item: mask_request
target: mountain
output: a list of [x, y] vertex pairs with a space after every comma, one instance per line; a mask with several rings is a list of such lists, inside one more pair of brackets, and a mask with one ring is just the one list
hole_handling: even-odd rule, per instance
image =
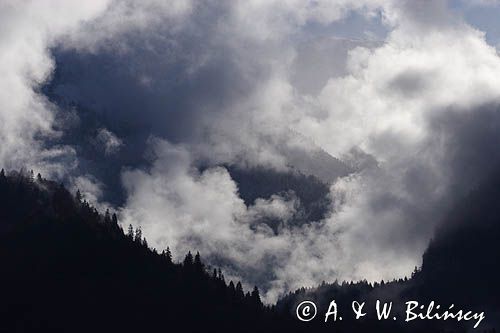
[[[406, 323], [402, 320], [377, 320], [374, 310], [358, 321], [349, 310], [353, 301], [366, 302], [366, 308], [374, 309], [376, 300], [394, 303], [394, 314], [403, 318], [405, 301], [415, 300], [421, 303], [435, 301], [444, 305], [453, 303], [458, 308], [485, 311], [486, 317], [477, 331], [492, 332], [499, 327], [500, 309], [499, 295], [498, 242], [500, 231], [496, 210], [500, 203], [500, 176], [496, 175], [461, 201], [445, 220], [424, 255], [422, 267], [414, 271], [411, 277], [387, 282], [374, 283], [349, 281], [325, 283], [315, 288], [301, 288], [284, 296], [273, 307], [261, 304], [258, 288], [245, 293], [239, 283], [225, 281], [222, 271], [204, 265], [199, 254], [188, 253], [182, 263], [172, 262], [169, 250], [158, 252], [148, 246], [140, 231], [129, 226], [124, 233], [115, 214], [100, 214], [77, 194], [73, 196], [62, 185], [25, 171], [0, 173], [0, 291], [2, 298], [0, 305], [0, 332], [133, 332], [142, 331], [223, 332], [378, 332], [453, 332], [470, 330], [473, 324], [467, 322], [423, 320]], [[313, 321], [305, 323], [296, 319], [296, 305], [305, 300], [313, 300], [317, 305], [319, 315]], [[324, 315], [333, 299], [343, 311], [343, 321], [324, 323]]]
[[[451, 297], [455, 300], [477, 306], [494, 306], [500, 309], [500, 268], [498, 264], [500, 260], [500, 217], [498, 213], [498, 207], [500, 207], [500, 172], [496, 172], [456, 204], [454, 208], [443, 222], [430, 244], [423, 257], [423, 263], [419, 281], [426, 284], [426, 293], [444, 297]], [[500, 323], [500, 310], [498, 316]]]
[[286, 158], [290, 168], [297, 171], [298, 173], [314, 177], [326, 184], [333, 184], [339, 177], [344, 177], [360, 169], [358, 168], [354, 168], [347, 163], [331, 155], [311, 141], [303, 137], [300, 133], [292, 132], [289, 135], [296, 141], [302, 142], [302, 144], [297, 147], [282, 147], [282, 153]]
[[[322, 312], [326, 312], [330, 301], [335, 298], [340, 308], [350, 308], [352, 300], [367, 301], [366, 307], [374, 308], [377, 299], [384, 301], [395, 301], [395, 310], [399, 315], [404, 315], [406, 301], [415, 300], [422, 304], [427, 304], [432, 301], [443, 306], [453, 304], [455, 309], [467, 309], [478, 312], [483, 311], [487, 314], [481, 327], [489, 332], [493, 332], [500, 327], [500, 269], [497, 265], [500, 261], [500, 218], [497, 211], [500, 206], [500, 172], [495, 172], [466, 196], [457, 202], [437, 229], [434, 237], [424, 254], [421, 268], [416, 268], [411, 277], [392, 281], [370, 284], [365, 281], [324, 284], [315, 288], [306, 289], [302, 288], [282, 298], [277, 305], [277, 310], [292, 313], [297, 305], [304, 300], [315, 300]], [[428, 320], [409, 323], [404, 326], [390, 323], [383, 323], [367, 315], [362, 326], [384, 331], [447, 332], [472, 330], [471, 324], [465, 322]], [[353, 318], [347, 318], [352, 324]]]
[[[196, 133], [205, 131], [193, 130], [194, 123], [187, 128], [182, 127], [195, 120], [190, 117], [193, 107], [190, 102], [186, 105], [185, 97], [178, 94], [176, 81], [166, 79], [155, 83], [154, 89], [138, 83], [136, 75], [131, 75], [128, 60], [109, 55], [82, 54], [63, 49], [54, 48], [53, 52], [56, 65], [52, 77], [40, 88], [40, 92], [60, 110], [56, 115], [55, 127], [62, 133], [47, 145], [71, 147], [75, 153], [74, 173], [78, 175], [91, 175], [105, 187], [102, 200], [117, 206], [123, 205], [127, 197], [122, 187], [121, 176], [123, 168], [147, 168], [150, 164], [150, 137], [158, 137], [174, 144], [189, 142], [196, 144], [207, 140], [205, 136], [198, 137]], [[291, 176], [298, 174], [313, 177], [328, 186], [337, 179], [354, 172], [350, 166], [327, 153], [309, 139], [296, 132], [288, 130], [277, 142], [267, 142], [285, 160]], [[265, 168], [252, 168], [260, 174], [270, 171]], [[261, 191], [261, 197], [267, 196], [268, 186]], [[226, 161], [234, 162], [232, 157], [227, 157]], [[281, 186], [272, 193], [277, 193], [282, 190]], [[123, 86], [117, 87], [116, 82], [120, 82]], [[131, 93], [124, 95], [124, 89]], [[111, 143], [113, 149], [107, 149]], [[241, 166], [245, 161], [239, 161]], [[100, 83], [96, 87], [96, 80]]]
[[236, 166], [226, 166], [232, 178], [237, 184], [239, 194], [247, 206], [254, 204], [255, 200], [259, 198], [268, 199], [273, 195], [294, 196], [300, 201], [300, 212], [296, 214], [291, 222], [292, 225], [300, 225], [317, 221], [325, 218], [331, 207], [331, 200], [329, 196], [329, 186], [314, 176], [308, 176], [296, 171], [277, 171], [272, 169], [260, 168], [240, 168]]
[[139, 230], [123, 232], [115, 215], [108, 213], [101, 215], [78, 195], [74, 197], [61, 185], [28, 172], [13, 172], [6, 176], [3, 170], [0, 175], [0, 258], [2, 267], [0, 278], [0, 293], [2, 297], [0, 304], [0, 332], [118, 332], [178, 331], [191, 332], [262, 331], [266, 324], [277, 319], [277, 314], [261, 303], [257, 287], [245, 295], [239, 283], [225, 281], [222, 271], [206, 268], [198, 255], [187, 254], [183, 263], [173, 263], [169, 252], [158, 253], [148, 247]]

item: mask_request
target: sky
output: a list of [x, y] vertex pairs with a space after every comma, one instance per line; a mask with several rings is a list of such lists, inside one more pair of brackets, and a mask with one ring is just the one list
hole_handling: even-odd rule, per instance
[[[337, 279], [373, 281], [405, 276], [420, 264], [422, 253], [449, 207], [485, 179], [500, 161], [498, 104], [500, 96], [500, 25], [495, 18], [500, 14], [500, 2], [491, 0], [459, 1], [330, 0], [298, 1], [99, 0], [81, 2], [56, 0], [24, 1], [0, 0], [0, 165], [6, 169], [31, 168], [50, 178], [63, 179], [73, 191], [77, 188], [98, 207], [116, 209], [124, 225], [140, 226], [150, 245], [160, 250], [170, 246], [179, 260], [187, 250], [199, 250], [209, 263], [221, 265], [228, 278], [242, 279], [246, 286], [262, 285], [264, 300], [272, 303], [284, 292]], [[226, 166], [269, 169], [285, 172], [307, 164], [301, 171], [312, 174], [326, 163], [323, 153], [357, 167], [342, 177], [333, 165], [328, 185], [332, 204], [326, 217], [297, 227], [288, 222], [302, 209], [299, 197], [281, 193], [245, 205]], [[260, 221], [276, 217], [284, 222], [278, 233]], [[119, 193], [119, 201], [108, 193]], [[375, 163], [363, 163], [368, 156]]]

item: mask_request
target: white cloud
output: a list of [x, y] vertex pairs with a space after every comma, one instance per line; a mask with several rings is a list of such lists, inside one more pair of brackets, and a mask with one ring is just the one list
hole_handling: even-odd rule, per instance
[[[246, 282], [266, 281], [266, 299], [273, 300], [283, 291], [332, 279], [384, 279], [409, 273], [418, 262], [435, 225], [444, 210], [451, 191], [446, 139], [433, 132], [432, 118], [449, 110], [473, 116], [481, 104], [498, 101], [500, 94], [500, 63], [496, 50], [485, 42], [484, 34], [470, 27], [441, 1], [252, 1], [89, 2], [78, 6], [67, 1], [5, 2], [0, 6], [0, 138], [0, 162], [7, 167], [31, 166], [57, 174], [65, 173], [62, 167], [75, 167], [75, 150], [64, 145], [45, 151], [42, 138], [59, 136], [53, 127], [56, 108], [36, 91], [55, 68], [48, 48], [57, 44], [70, 49], [97, 54], [105, 49], [119, 66], [131, 59], [133, 81], [148, 93], [133, 95], [144, 104], [154, 98], [149, 114], [142, 107], [129, 111], [156, 125], [167, 123], [162, 112], [178, 96], [167, 89], [186, 89], [177, 106], [186, 117], [182, 144], [174, 145], [160, 139], [151, 141], [156, 155], [149, 170], [131, 169], [122, 174], [128, 197], [122, 212], [124, 223], [140, 224], [152, 246], [172, 246], [178, 255], [197, 248], [220, 264], [233, 276], [242, 276]], [[323, 221], [299, 227], [284, 226], [277, 234], [256, 219], [281, 217], [285, 222], [298, 210], [297, 198], [276, 195], [247, 208], [237, 193], [237, 186], [223, 167], [211, 167], [202, 172], [194, 168], [195, 160], [209, 160], [208, 164], [237, 163], [248, 166], [263, 165], [286, 170], [292, 149], [312, 150], [318, 146], [336, 156], [347, 155], [352, 148], [362, 148], [380, 162], [332, 185], [331, 194], [337, 202], [332, 214]], [[301, 31], [309, 31], [311, 22], [326, 29], [330, 23], [344, 18], [353, 9], [367, 16], [380, 14], [390, 32], [384, 42], [352, 43], [342, 49], [343, 58], [348, 51], [346, 67], [322, 76], [321, 83], [297, 87], [293, 73], [303, 73], [312, 62], [299, 49]], [[100, 185], [90, 177], [74, 178], [74, 183], [98, 201]], [[120, 139], [104, 128], [98, 136], [109, 154], [122, 146]], [[172, 69], [179, 70], [187, 85], [159, 84]], [[134, 39], [145, 37], [142, 50], [134, 50]], [[314, 50], [326, 58], [336, 47]], [[134, 85], [134, 91], [118, 91], [119, 98], [140, 89]], [[124, 117], [123, 110], [110, 116]]]
[[54, 111], [55, 107], [48, 102], [44, 96], [35, 91], [48, 77], [54, 68], [54, 64], [48, 49], [61, 35], [74, 28], [85, 20], [91, 19], [103, 10], [105, 5], [105, 1], [94, 1], [79, 5], [65, 1], [38, 1], [34, 2], [24, 1], [3, 1], [0, 5], [0, 61], [1, 78], [0, 83], [0, 136], [2, 144], [0, 146], [0, 163], [7, 168], [31, 167], [49, 173], [53, 171], [53, 166], [44, 161], [46, 155], [53, 157], [65, 148], [48, 151], [44, 150], [42, 141], [36, 138], [58, 136], [57, 132], [53, 130]]
[[104, 128], [100, 128], [97, 133], [95, 144], [98, 149], [102, 149], [105, 155], [113, 154], [117, 152], [123, 144], [122, 140], [110, 131]]
[[99, 204], [102, 198], [102, 184], [97, 180], [93, 177], [89, 175], [83, 175], [74, 178], [73, 183], [71, 187], [72, 193], [75, 194], [78, 190], [81, 194], [84, 201], [85, 200], [95, 207], [101, 208]]
[[[125, 172], [123, 176], [124, 183], [129, 193], [127, 204], [121, 214], [124, 224], [140, 225], [149, 242], [154, 246], [160, 249], [170, 246], [179, 259], [190, 250], [199, 250], [204, 256], [215, 257], [224, 262], [234, 264], [234, 269], [226, 269], [226, 275], [237, 278], [244, 275], [246, 282], [258, 280], [253, 274], [266, 274], [266, 266], [261, 262], [269, 257], [277, 257], [290, 250], [292, 245], [286, 236], [275, 235], [265, 223], [260, 223], [255, 219], [280, 218], [286, 222], [295, 212], [297, 205], [293, 197], [285, 198], [275, 195], [268, 200], [258, 199], [255, 204], [247, 208], [238, 195], [238, 188], [227, 171], [222, 167], [210, 168], [201, 173], [192, 167], [191, 154], [184, 148], [159, 140], [155, 140], [157, 159], [148, 172], [137, 170]], [[286, 261], [277, 265], [287, 265]]]
[[[271, 72], [247, 98], [232, 104], [212, 133], [217, 138], [207, 146], [206, 154], [216, 153], [218, 162], [228, 161], [234, 156], [263, 164], [270, 161], [276, 165], [287, 163], [282, 154], [272, 153], [275, 146], [262, 143], [277, 142], [291, 129], [305, 136], [333, 155], [342, 156], [355, 147], [360, 147], [380, 161], [378, 165], [334, 184], [332, 194], [337, 204], [331, 216], [321, 222], [298, 228], [285, 228], [275, 235], [265, 228], [252, 229], [241, 223], [241, 216], [251, 215], [258, 207], [246, 208], [238, 197], [235, 185], [223, 169], [210, 169], [201, 174], [189, 174], [190, 163], [185, 162], [181, 168], [175, 163], [175, 176], [168, 170], [157, 171], [179, 158], [158, 158], [151, 173], [136, 171], [123, 175], [131, 196], [125, 210], [128, 221], [146, 222], [145, 233], [156, 244], [182, 244], [186, 246], [199, 246], [206, 254], [222, 256], [228, 270], [250, 282], [263, 275], [262, 268], [268, 271], [267, 300], [272, 300], [285, 290], [335, 279], [386, 279], [407, 274], [417, 265], [437, 222], [445, 211], [450, 188], [446, 160], [447, 152], [429, 128], [432, 116], [450, 109], [472, 109], [486, 102], [498, 102], [500, 87], [500, 62], [495, 49], [487, 44], [482, 33], [468, 26], [448, 10], [444, 2], [417, 4], [413, 2], [381, 3], [386, 21], [392, 28], [384, 44], [353, 48], [349, 54], [346, 75], [330, 79], [318, 95], [301, 95], [289, 81], [296, 46], [286, 38], [310, 20], [325, 20], [298, 3], [270, 3], [250, 2], [237, 8], [230, 26], [238, 25], [234, 32], [261, 46], [262, 60]], [[329, 14], [332, 21], [342, 16], [340, 9]], [[283, 50], [279, 53], [271, 47], [260, 45], [277, 45]], [[246, 65], [248, 54], [240, 60]], [[242, 47], [232, 40], [234, 48]]]

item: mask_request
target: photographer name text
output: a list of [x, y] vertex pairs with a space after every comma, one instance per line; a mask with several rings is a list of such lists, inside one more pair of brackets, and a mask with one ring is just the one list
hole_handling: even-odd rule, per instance
[[[468, 310], [456, 309], [454, 304], [444, 307], [433, 301], [427, 304], [421, 304], [416, 301], [406, 301], [403, 319], [406, 323], [416, 320], [454, 320], [458, 322], [462, 321], [474, 323], [474, 328], [477, 328], [481, 322], [485, 319], [485, 312], [475, 312]], [[317, 316], [318, 312], [316, 305], [313, 301], [306, 300], [298, 304], [296, 308], [296, 317], [301, 321], [307, 322], [312, 320]], [[378, 299], [375, 304], [375, 312], [377, 320], [398, 320], [398, 317], [393, 314], [393, 302], [382, 302]], [[331, 321], [335, 322], [343, 319], [341, 315], [336, 302], [333, 300], [329, 303], [328, 309], [324, 314], [324, 323]], [[354, 315], [354, 319], [358, 320], [366, 316], [369, 310], [366, 307], [366, 302], [352, 301], [350, 310]]]

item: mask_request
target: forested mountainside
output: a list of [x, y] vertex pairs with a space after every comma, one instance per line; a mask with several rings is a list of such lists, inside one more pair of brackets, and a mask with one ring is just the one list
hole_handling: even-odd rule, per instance
[[[498, 212], [500, 205], [500, 172], [496, 172], [484, 182], [478, 186], [462, 200], [458, 202], [437, 231], [434, 239], [429, 246], [423, 257], [423, 264], [421, 274], [419, 274], [419, 283], [426, 286], [420, 289], [428, 297], [452, 298], [469, 304], [495, 307], [500, 308], [500, 252], [500, 216]], [[500, 323], [500, 311], [496, 318]]]
[[174, 263], [168, 249], [158, 252], [149, 248], [138, 230], [129, 229], [123, 232], [115, 215], [106, 214], [102, 215], [77, 195], [73, 196], [61, 185], [26, 172], [15, 172], [6, 176], [2, 169], [0, 181], [0, 260], [2, 267], [0, 278], [1, 297], [0, 308], [0, 332], [129, 332], [174, 331], [182, 324], [184, 332], [199, 331], [257, 331], [277, 315], [269, 308], [262, 305], [257, 288], [245, 293], [239, 281], [225, 281], [222, 271], [209, 269], [202, 263], [199, 254], [188, 253], [182, 263]]
[[[78, 194], [72, 195], [62, 185], [24, 171], [6, 174], [2, 170], [0, 177], [0, 259], [1, 265], [0, 284], [2, 299], [0, 303], [0, 332], [120, 332], [177, 331], [181, 324], [183, 332], [309, 332], [313, 331], [342, 332], [458, 332], [469, 329], [473, 324], [430, 320], [407, 323], [403, 321], [376, 320], [374, 310], [361, 320], [354, 320], [351, 309], [351, 301], [367, 302], [366, 308], [374, 308], [375, 301], [394, 302], [394, 312], [402, 317], [402, 302], [409, 300], [425, 302], [430, 300], [485, 311], [487, 316], [477, 331], [494, 332], [499, 317], [498, 284], [498, 238], [500, 234], [494, 211], [500, 201], [499, 182], [479, 188], [461, 203], [450, 219], [460, 219], [461, 223], [446, 222], [424, 256], [423, 266], [408, 278], [372, 284], [365, 281], [324, 283], [316, 288], [302, 288], [284, 297], [274, 306], [264, 306], [260, 300], [258, 287], [245, 292], [238, 281], [225, 281], [222, 271], [205, 266], [200, 255], [188, 253], [182, 263], [173, 262], [169, 249], [151, 249], [138, 230], [128, 227], [123, 231], [116, 216], [107, 212], [101, 215]], [[296, 307], [302, 300], [314, 300], [318, 306], [318, 315], [312, 322], [299, 322], [295, 316]], [[344, 312], [344, 320], [325, 323], [324, 316], [333, 298]]]
[[329, 186], [314, 176], [307, 176], [299, 172], [289, 171], [287, 172], [261, 168], [244, 169], [234, 166], [227, 166], [228, 171], [238, 186], [238, 190], [239, 194], [247, 206], [253, 204], [257, 198], [262, 198], [267, 199], [276, 194], [284, 196], [290, 195], [296, 197], [300, 203], [300, 210], [294, 217], [292, 224], [299, 225], [323, 219], [330, 210], [331, 204], [331, 199], [329, 195]]
[[[306, 299], [315, 299], [324, 313], [328, 307], [330, 300], [335, 299], [340, 303], [339, 308], [350, 308], [351, 300], [367, 301], [367, 307], [374, 308], [377, 298], [384, 302], [394, 301], [397, 312], [403, 315], [405, 301], [416, 300], [421, 304], [427, 304], [432, 301], [444, 307], [453, 304], [455, 309], [467, 309], [486, 312], [486, 320], [480, 325], [484, 330], [493, 332], [500, 327], [500, 269], [497, 265], [500, 261], [500, 218], [497, 211], [500, 206], [500, 173], [495, 173], [463, 199], [456, 203], [440, 226], [423, 256], [422, 268], [415, 269], [411, 277], [387, 282], [369, 284], [365, 281], [354, 283], [326, 283], [315, 288], [307, 289], [303, 288], [291, 293], [278, 302], [277, 307], [292, 311], [297, 304]], [[469, 331], [473, 325], [463, 322], [427, 320], [405, 325], [407, 330], [424, 331], [436, 330], [454, 332]], [[370, 327], [379, 325], [385, 329], [384, 324], [376, 321], [373, 315], [366, 318]]]

